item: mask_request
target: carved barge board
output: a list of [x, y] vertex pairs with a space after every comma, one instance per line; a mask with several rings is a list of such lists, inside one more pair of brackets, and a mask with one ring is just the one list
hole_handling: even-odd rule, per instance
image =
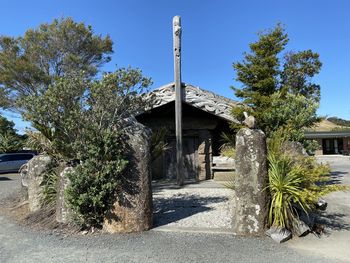
[[[219, 117], [228, 121], [232, 121], [238, 123], [238, 121], [232, 117], [231, 112], [232, 107], [237, 107], [239, 103], [230, 99], [218, 95], [214, 93], [189, 84], [182, 83], [182, 88], [183, 92], [182, 97], [183, 102]], [[162, 106], [175, 100], [175, 83], [170, 83], [159, 88], [151, 92], [150, 97], [152, 100], [152, 104], [151, 108], [156, 108]]]

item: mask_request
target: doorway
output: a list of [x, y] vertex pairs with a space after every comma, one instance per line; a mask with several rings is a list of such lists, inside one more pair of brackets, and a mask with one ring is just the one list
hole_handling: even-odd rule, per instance
[[[198, 144], [198, 137], [183, 137], [183, 145], [184, 175], [184, 180], [198, 180], [198, 150], [197, 152]], [[165, 171], [165, 179], [176, 179], [176, 162], [177, 164], [176, 155], [176, 139], [172, 138], [168, 140], [169, 149], [165, 153], [164, 163]]]
[[343, 139], [341, 138], [334, 138], [330, 139], [323, 139], [322, 142], [323, 150], [323, 154], [338, 154], [342, 153], [343, 149]]

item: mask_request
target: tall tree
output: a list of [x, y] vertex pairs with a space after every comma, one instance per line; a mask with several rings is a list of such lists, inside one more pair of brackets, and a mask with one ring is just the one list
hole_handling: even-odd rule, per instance
[[0, 115], [0, 153], [7, 152], [13, 152], [21, 150], [23, 146], [25, 138], [25, 136], [19, 135], [14, 127], [16, 125], [11, 121], [10, 121], [6, 118]]
[[29, 95], [41, 96], [48, 88], [58, 77], [69, 76], [78, 72], [84, 72], [84, 78], [91, 78], [96, 74], [99, 67], [110, 60], [110, 55], [112, 52], [112, 42], [109, 36], [103, 37], [94, 33], [91, 27], [81, 23], [76, 23], [70, 18], [64, 18], [60, 19], [55, 19], [51, 24], [43, 24], [35, 29], [30, 29], [26, 31], [23, 37], [18, 37], [0, 36], [0, 106], [25, 111], [25, 106], [21, 102], [22, 98]]
[[319, 54], [315, 53], [310, 50], [305, 51], [295, 52], [288, 52], [284, 57], [284, 61], [283, 70], [281, 73], [281, 81], [282, 89], [286, 92], [290, 92], [294, 94], [300, 94], [308, 98], [314, 99], [318, 103], [320, 99], [320, 85], [316, 84], [312, 82], [312, 78], [319, 73], [321, 68], [322, 64], [319, 59]]
[[[244, 57], [243, 61], [234, 63], [233, 66], [237, 74], [236, 80], [242, 83], [242, 88], [233, 87], [236, 96], [242, 100], [242, 107], [235, 108], [232, 113], [237, 119], [242, 120], [243, 116], [243, 111], [247, 111], [256, 118], [258, 127], [264, 131], [269, 136], [281, 126], [288, 124], [289, 128], [293, 128], [293, 124], [292, 120], [304, 117], [303, 124], [310, 126], [318, 120], [315, 116], [320, 98], [320, 86], [312, 82], [312, 77], [318, 74], [322, 65], [319, 59], [319, 55], [309, 50], [297, 52], [286, 52], [285, 55], [282, 54], [289, 40], [284, 28], [279, 24], [274, 28], [258, 34], [259, 38], [256, 42], [250, 44], [250, 53], [244, 53]], [[298, 106], [299, 111], [295, 110], [293, 114], [298, 115], [293, 117], [283, 113], [291, 113], [291, 105], [300, 105], [309, 106], [312, 112], [308, 111], [307, 114]], [[299, 129], [300, 123], [295, 124], [294, 129]], [[297, 96], [290, 96], [287, 94], [292, 94]], [[289, 106], [284, 104], [289, 102]], [[277, 107], [281, 107], [281, 112]]]

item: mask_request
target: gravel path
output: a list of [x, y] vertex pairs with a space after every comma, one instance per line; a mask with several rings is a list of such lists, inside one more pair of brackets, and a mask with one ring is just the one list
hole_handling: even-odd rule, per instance
[[209, 234], [189, 233], [161, 232], [149, 231], [141, 234], [64, 237], [33, 232], [22, 228], [6, 219], [0, 216], [0, 263], [16, 263], [87, 262], [96, 263], [119, 262], [140, 262], [144, 263], [153, 262], [181, 263], [198, 262], [233, 262], [252, 263], [275, 262], [298, 263], [317, 263], [340, 262], [340, 261], [330, 261], [324, 258], [297, 253], [283, 245], [281, 246], [268, 239], [239, 238], [224, 234]]
[[225, 229], [229, 230], [232, 226], [232, 217], [233, 213], [232, 208], [233, 207], [232, 200], [233, 191], [213, 181], [206, 181], [199, 184], [192, 184], [180, 189], [174, 189], [165, 185], [158, 186], [156, 185], [153, 190], [154, 214], [154, 222], [156, 227], [169, 228], [190, 228], [194, 229], [198, 228], [203, 229]]
[[11, 174], [0, 174], [0, 200], [5, 198], [7, 196], [16, 191], [20, 190], [20, 178], [19, 174], [15, 173]]

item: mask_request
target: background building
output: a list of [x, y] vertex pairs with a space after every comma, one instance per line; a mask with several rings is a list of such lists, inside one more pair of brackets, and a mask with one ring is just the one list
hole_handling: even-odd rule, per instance
[[308, 129], [305, 133], [305, 137], [308, 139], [312, 139], [317, 141], [319, 145], [318, 149], [315, 153], [316, 155], [331, 154], [349, 154], [350, 150], [350, 127], [341, 126], [334, 123], [328, 120], [323, 120], [312, 128]]

